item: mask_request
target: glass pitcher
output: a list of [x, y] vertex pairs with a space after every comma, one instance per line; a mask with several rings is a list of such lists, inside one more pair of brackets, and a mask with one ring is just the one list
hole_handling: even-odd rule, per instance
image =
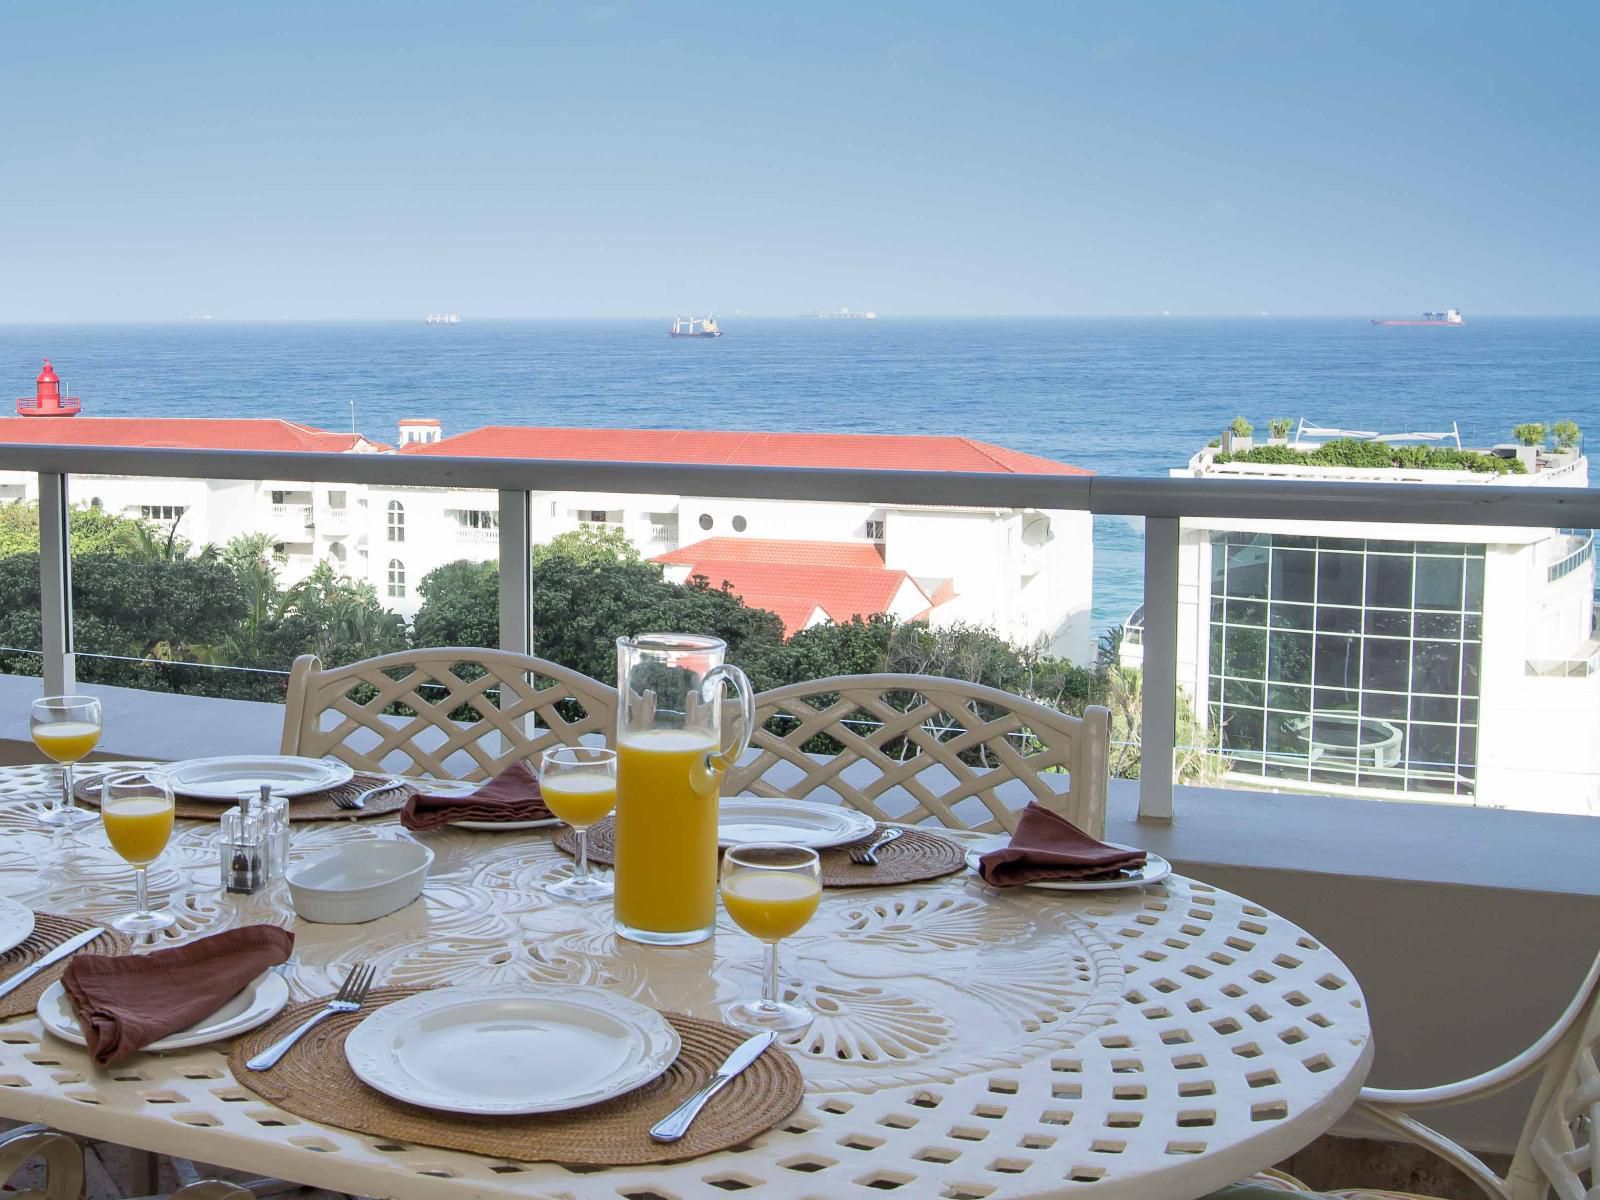
[[[717, 811], [722, 775], [745, 751], [754, 725], [754, 698], [748, 678], [738, 667], [723, 663], [727, 645], [718, 638], [673, 633], [618, 638], [617, 804], [615, 818], [614, 916], [617, 932], [627, 939], [654, 945], [683, 945], [703, 941], [714, 933], [717, 901]], [[723, 734], [724, 684], [733, 684], [739, 700], [738, 728], [730, 737]]]

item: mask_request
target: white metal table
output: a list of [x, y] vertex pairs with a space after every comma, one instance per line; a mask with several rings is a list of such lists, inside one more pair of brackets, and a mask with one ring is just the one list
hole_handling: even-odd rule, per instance
[[[820, 1015], [789, 1043], [808, 1080], [803, 1107], [748, 1148], [677, 1164], [598, 1171], [502, 1160], [391, 1142], [308, 1122], [264, 1102], [234, 1081], [218, 1048], [135, 1058], [108, 1072], [95, 1071], [84, 1052], [50, 1038], [31, 1015], [0, 1026], [0, 1117], [45, 1123], [76, 1134], [357, 1194], [412, 1200], [609, 1197], [723, 1200], [730, 1191], [819, 1199], [897, 1190], [922, 1198], [1046, 1197], [1085, 1190], [1108, 1199], [1186, 1200], [1290, 1155], [1330, 1127], [1352, 1102], [1370, 1066], [1371, 1032], [1360, 987], [1335, 955], [1297, 927], [1248, 901], [1183, 877], [1140, 889], [1070, 895], [1021, 889], [996, 894], [964, 874], [925, 884], [826, 892], [816, 919], [784, 948], [785, 975]], [[488, 834], [451, 830], [425, 836], [438, 855], [423, 901], [369, 926], [298, 925], [291, 981], [296, 999], [330, 992], [355, 960], [376, 962], [381, 982], [412, 985], [533, 981], [600, 985], [660, 1007], [705, 1016], [759, 987], [758, 944], [729, 925], [698, 948], [648, 949], [612, 937], [609, 906], [555, 902], [539, 886], [567, 863], [542, 834]], [[76, 836], [43, 830], [31, 817], [52, 786], [45, 767], [0, 768], [0, 893], [47, 910], [102, 920], [131, 905], [131, 874], [94, 825]], [[245, 901], [219, 894], [215, 823], [180, 822], [167, 853], [151, 870], [151, 891], [179, 913], [179, 939], [255, 922], [296, 923], [282, 884]], [[295, 826], [294, 856], [309, 856], [348, 838], [406, 836], [392, 818]]]

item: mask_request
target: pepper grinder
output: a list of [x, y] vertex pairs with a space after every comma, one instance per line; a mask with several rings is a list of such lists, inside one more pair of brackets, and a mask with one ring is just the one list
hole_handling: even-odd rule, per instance
[[241, 796], [240, 805], [223, 813], [221, 821], [220, 862], [222, 888], [227, 893], [248, 895], [257, 892], [264, 884], [264, 860], [268, 849], [261, 819], [262, 813], [253, 809], [250, 796]]

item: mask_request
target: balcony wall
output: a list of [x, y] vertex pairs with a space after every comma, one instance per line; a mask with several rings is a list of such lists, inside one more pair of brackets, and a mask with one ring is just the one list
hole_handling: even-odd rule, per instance
[[[1435, 805], [1178, 788], [1173, 823], [1139, 821], [1136, 783], [1113, 780], [1108, 837], [1145, 845], [1171, 858], [1180, 871], [1247, 896], [1296, 921], [1342, 956], [1360, 981], [1372, 1009], [1378, 1052], [1371, 1083], [1383, 1086], [1422, 1086], [1468, 1075], [1501, 1061], [1532, 1042], [1565, 1005], [1595, 950], [1593, 931], [1600, 929], [1600, 822], [1585, 818]], [[97, 758], [179, 758], [194, 753], [198, 738], [212, 754], [276, 752], [283, 710], [276, 705], [89, 687], [104, 703], [106, 734]], [[1518, 1089], [1479, 1106], [1442, 1113], [1441, 1127], [1482, 1151], [1509, 1152], [1529, 1095]], [[0, 677], [0, 764], [41, 761], [27, 735], [27, 701], [39, 692], [36, 678]], [[1353, 1118], [1340, 1131], [1369, 1133]]]

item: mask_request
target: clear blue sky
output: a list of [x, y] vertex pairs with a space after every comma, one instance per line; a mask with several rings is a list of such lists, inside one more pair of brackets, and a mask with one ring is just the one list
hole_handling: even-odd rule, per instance
[[1476, 313], [1600, 313], [1600, 6], [1590, 0], [1524, 5], [1427, 0], [1404, 3], [678, 3], [63, 3], [0, 6], [0, 148], [0, 320], [400, 317], [453, 308], [468, 316], [664, 316], [689, 309], [776, 314], [843, 305], [894, 314], [1399, 313], [1450, 305]]

